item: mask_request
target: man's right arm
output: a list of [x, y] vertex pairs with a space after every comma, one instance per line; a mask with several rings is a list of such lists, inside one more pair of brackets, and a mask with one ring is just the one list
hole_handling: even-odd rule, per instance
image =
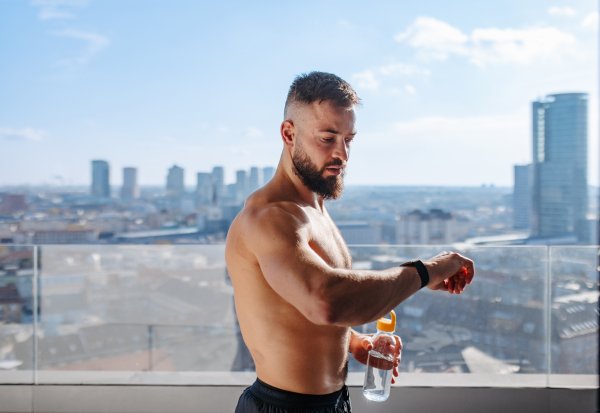
[[[300, 311], [307, 319], [316, 324], [331, 324], [345, 326], [361, 325], [375, 320], [383, 316], [421, 288], [421, 280], [416, 269], [411, 267], [398, 267], [380, 271], [339, 269], [332, 267], [310, 247], [310, 223], [303, 211], [299, 208], [292, 213], [279, 207], [270, 207], [257, 212], [247, 223], [244, 237], [248, 246], [256, 257], [266, 280], [275, 291]], [[456, 254], [450, 254], [440, 262], [432, 264], [426, 261], [430, 276], [429, 289], [446, 289], [444, 279], [459, 275], [465, 266], [469, 272], [466, 283], [473, 277], [473, 262]]]

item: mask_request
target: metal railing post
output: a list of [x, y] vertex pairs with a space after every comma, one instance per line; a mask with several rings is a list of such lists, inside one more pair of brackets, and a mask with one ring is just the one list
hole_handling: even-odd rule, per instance
[[32, 338], [33, 342], [33, 378], [34, 386], [38, 384], [38, 312], [39, 305], [38, 298], [38, 282], [39, 278], [38, 267], [38, 246], [33, 246], [33, 265], [34, 269], [33, 274], [33, 284], [32, 288], [33, 298], [33, 334]]

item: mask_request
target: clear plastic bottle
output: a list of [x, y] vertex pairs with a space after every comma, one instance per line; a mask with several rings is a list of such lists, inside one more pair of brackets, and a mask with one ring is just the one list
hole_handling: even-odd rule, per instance
[[372, 348], [369, 352], [365, 377], [363, 388], [363, 393], [366, 398], [373, 401], [385, 401], [389, 397], [393, 372], [394, 358], [394, 351], [397, 344], [393, 334], [395, 329], [396, 321], [395, 311], [391, 311], [391, 320], [380, 318], [377, 323], [377, 333], [371, 338]]

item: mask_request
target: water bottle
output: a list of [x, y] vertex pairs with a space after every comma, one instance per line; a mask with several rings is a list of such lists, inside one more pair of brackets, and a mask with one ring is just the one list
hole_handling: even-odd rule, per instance
[[369, 352], [367, 361], [367, 365], [363, 389], [363, 394], [368, 400], [375, 401], [385, 401], [389, 397], [394, 364], [394, 351], [397, 344], [393, 334], [396, 326], [396, 316], [394, 311], [390, 311], [391, 320], [380, 318], [377, 323], [377, 333], [371, 338], [372, 348]]

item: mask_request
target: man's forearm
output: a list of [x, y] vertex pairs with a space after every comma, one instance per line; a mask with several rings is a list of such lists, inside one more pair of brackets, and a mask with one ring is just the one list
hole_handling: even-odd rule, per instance
[[323, 290], [324, 298], [328, 305], [331, 324], [346, 326], [356, 326], [371, 322], [385, 315], [421, 288], [421, 280], [416, 269], [412, 267], [397, 267], [382, 271], [358, 270], [347, 270], [333, 269], [325, 278], [325, 285]]

